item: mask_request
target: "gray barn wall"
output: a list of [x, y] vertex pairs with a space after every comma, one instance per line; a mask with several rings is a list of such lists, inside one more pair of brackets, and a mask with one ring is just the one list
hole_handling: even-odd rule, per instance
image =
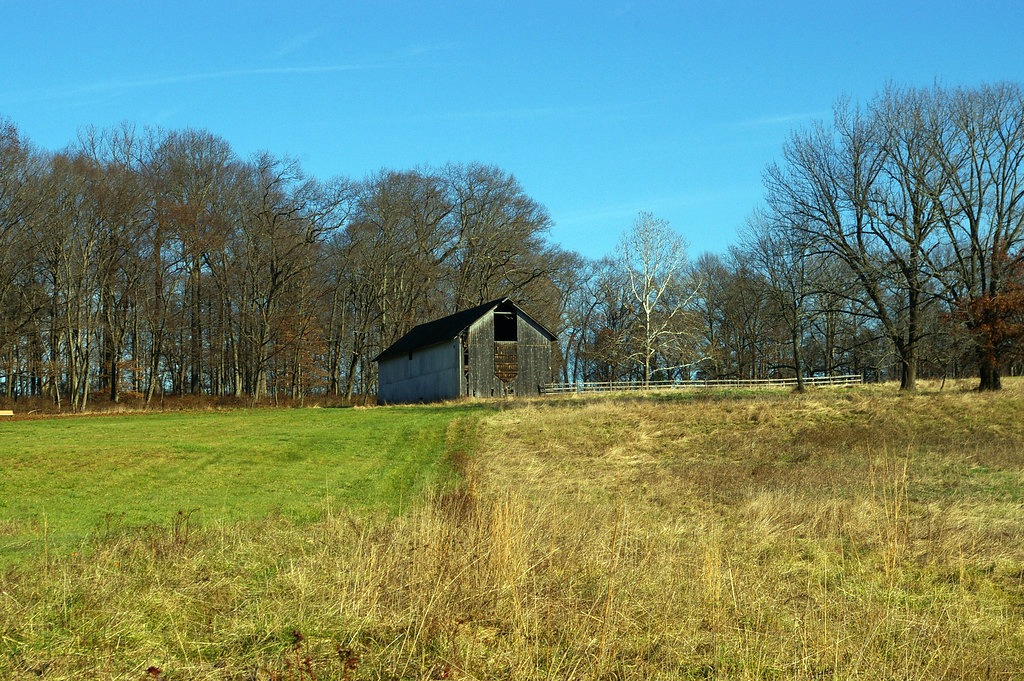
[[411, 357], [404, 355], [380, 361], [378, 365], [378, 401], [382, 403], [431, 401], [454, 398], [460, 395], [460, 380], [461, 352], [458, 340], [416, 350]]

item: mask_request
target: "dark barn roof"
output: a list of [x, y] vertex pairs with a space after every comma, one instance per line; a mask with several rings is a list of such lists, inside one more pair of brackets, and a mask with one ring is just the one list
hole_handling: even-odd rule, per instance
[[466, 310], [460, 311], [440, 319], [418, 325], [372, 360], [376, 362], [407, 354], [419, 349], [454, 339], [479, 319], [503, 303], [509, 303], [553, 340], [555, 336], [528, 315], [507, 297], [488, 302]]

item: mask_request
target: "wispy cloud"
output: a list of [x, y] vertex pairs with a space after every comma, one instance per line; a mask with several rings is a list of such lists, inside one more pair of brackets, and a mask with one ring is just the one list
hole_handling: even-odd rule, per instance
[[743, 120], [738, 122], [736, 126], [742, 128], [760, 128], [784, 126], [799, 123], [806, 122], [824, 117], [825, 113], [820, 111], [814, 112], [804, 112], [775, 115]]
[[413, 59], [418, 59], [436, 54], [440, 54], [456, 52], [462, 47], [458, 42], [443, 42], [441, 43], [414, 43], [398, 49], [393, 55], [396, 60]]
[[131, 90], [208, 81], [225, 80], [250, 77], [281, 75], [312, 75], [376, 69], [385, 67], [366, 65], [329, 65], [323, 66], [273, 67], [269, 68], [241, 69], [185, 73], [144, 78], [107, 80], [39, 91], [20, 98], [27, 100], [54, 100]]
[[568, 212], [557, 217], [556, 222], [559, 227], [568, 228], [586, 227], [598, 224], [616, 221], [628, 225], [641, 209], [635, 203], [625, 204], [598, 206], [584, 210]]
[[547, 107], [517, 107], [469, 110], [446, 112], [440, 116], [446, 120], [463, 120], [486, 119], [498, 120], [507, 119], [516, 119], [525, 120], [562, 117], [597, 113], [597, 107], [581, 106], [551, 106]]
[[138, 88], [203, 81], [218, 80], [267, 75], [294, 75], [317, 74], [364, 70], [377, 67], [358, 65], [333, 65], [335, 66], [281, 67], [228, 70], [192, 73], [131, 80], [103, 81], [87, 85], [71, 90], [69, 94], [79, 94], [91, 92]]
[[151, 119], [151, 123], [158, 125], [161, 125], [173, 120], [179, 113], [179, 109], [164, 109], [157, 112]]
[[319, 39], [326, 32], [322, 29], [317, 29], [297, 35], [291, 37], [282, 42], [278, 48], [273, 54], [273, 58], [279, 58], [287, 56], [296, 52]]
[[449, 111], [427, 116], [431, 118], [440, 118], [447, 121], [478, 120], [532, 120], [566, 118], [574, 118], [582, 116], [593, 117], [611, 117], [615, 119], [630, 119], [651, 114], [647, 107], [657, 102], [647, 102], [641, 101], [628, 104], [574, 104], [527, 107], [503, 107]]
[[[617, 221], [629, 225], [640, 211], [650, 211], [667, 218], [671, 213], [721, 204], [728, 205], [749, 201], [751, 196], [756, 197], [760, 189], [759, 185], [749, 186], [738, 185], [728, 186], [697, 187], [687, 191], [640, 198], [634, 201], [598, 205], [579, 211], [572, 211], [559, 215], [557, 221], [558, 225], [564, 227], [576, 227], [590, 224]], [[680, 229], [688, 225], [678, 225]]]

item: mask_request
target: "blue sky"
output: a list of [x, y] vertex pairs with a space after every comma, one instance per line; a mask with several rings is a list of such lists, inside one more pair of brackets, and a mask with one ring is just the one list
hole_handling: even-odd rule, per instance
[[607, 254], [641, 209], [668, 220], [691, 244], [691, 254], [725, 250], [762, 196], [761, 176], [793, 129], [829, 117], [832, 104], [841, 95], [865, 102], [889, 81], [907, 85], [967, 85], [1003, 80], [1024, 80], [1024, 9], [1012, 2], [700, 2], [288, 2], [0, 2], [0, 112], [38, 145], [54, 151], [73, 141], [82, 125], [110, 126], [122, 121], [173, 128], [199, 127], [225, 138], [243, 157], [261, 149], [300, 159], [307, 171], [321, 179], [338, 175], [359, 178], [378, 169], [477, 161], [495, 164], [516, 175], [528, 193], [548, 208], [554, 221], [551, 240], [592, 258]]

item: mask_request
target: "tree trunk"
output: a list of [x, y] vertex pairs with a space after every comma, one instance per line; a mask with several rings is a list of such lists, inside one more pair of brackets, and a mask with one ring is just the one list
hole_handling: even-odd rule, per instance
[[190, 275], [192, 290], [190, 336], [189, 342], [190, 352], [189, 392], [194, 395], [202, 394], [203, 385], [202, 374], [203, 374], [202, 337], [201, 274], [199, 259], [195, 259]]
[[355, 386], [354, 378], [356, 369], [358, 365], [360, 356], [358, 352], [353, 351], [346, 379], [345, 394], [345, 398], [350, 401], [353, 397]]
[[244, 394], [243, 382], [244, 382], [239, 352], [238, 340], [232, 336], [231, 342], [233, 366], [233, 394], [235, 398], [241, 398]]
[[990, 357], [981, 357], [979, 360], [979, 365], [980, 383], [978, 389], [980, 391], [994, 391], [1001, 390], [1001, 377], [997, 363]]
[[917, 367], [917, 344], [914, 340], [907, 342], [897, 342], [896, 347], [898, 355], [898, 365], [900, 373], [900, 391], [913, 391], [916, 389]]
[[901, 376], [900, 391], [914, 391], [916, 388], [917, 366], [915, 361], [911, 359], [901, 358]]
[[148, 369], [149, 379], [146, 394], [146, 405], [151, 402], [157, 390], [160, 379], [160, 361], [163, 349], [163, 333], [161, 329], [152, 334], [150, 353], [150, 361]]
[[109, 358], [109, 398], [112, 403], [119, 403], [119, 391], [120, 375], [118, 358], [121, 352], [114, 343], [111, 354]]
[[796, 380], [795, 392], [800, 393], [805, 392], [806, 388], [804, 382], [802, 363], [801, 340], [802, 334], [799, 329], [795, 328], [792, 338], [793, 350], [793, 357]]
[[905, 345], [898, 347], [901, 363], [901, 391], [915, 391], [916, 383], [918, 364], [918, 322], [920, 314], [920, 306], [919, 283], [915, 280], [908, 293], [908, 322]]

